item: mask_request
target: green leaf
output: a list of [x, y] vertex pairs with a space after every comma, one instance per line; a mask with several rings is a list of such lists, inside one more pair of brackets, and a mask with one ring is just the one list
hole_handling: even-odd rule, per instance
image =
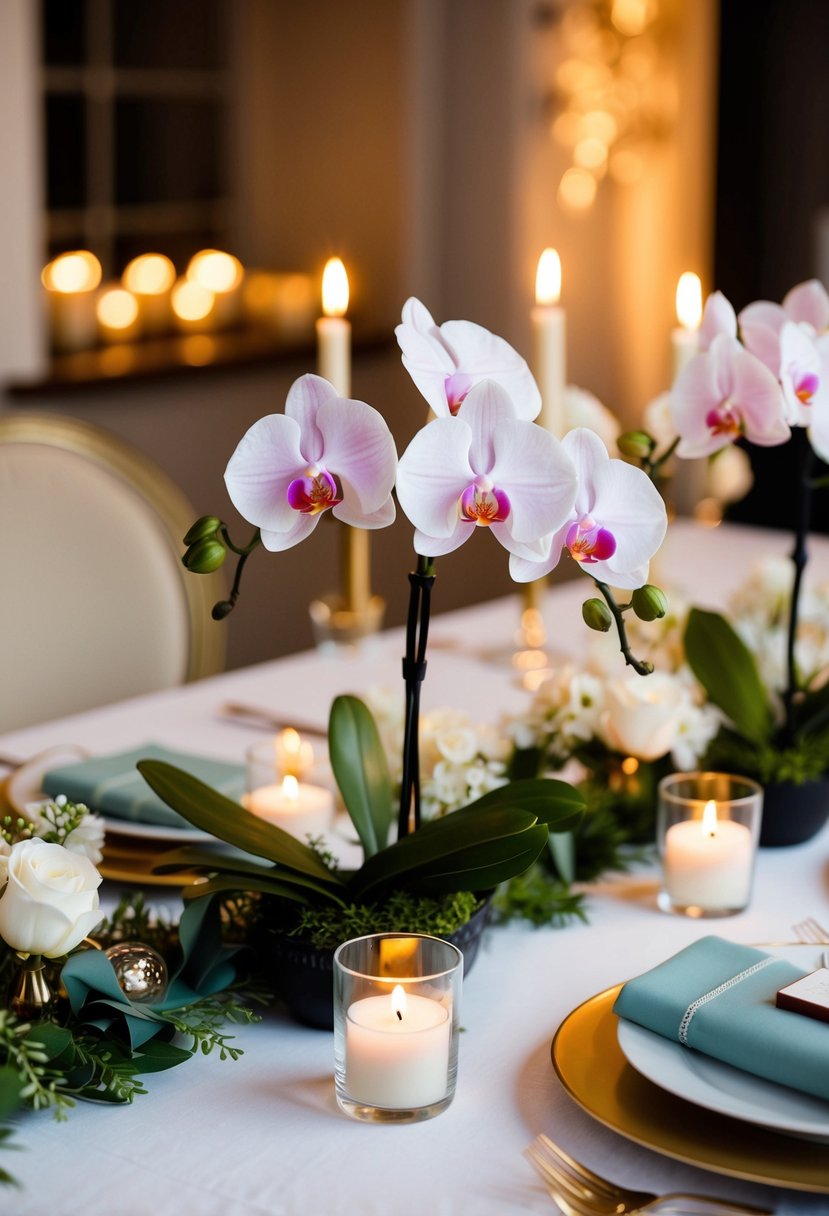
[[549, 778], [529, 778], [514, 781], [492, 790], [453, 814], [478, 814], [481, 810], [496, 808], [514, 808], [524, 810], [534, 815], [539, 822], [544, 823], [553, 831], [564, 832], [576, 827], [582, 817], [585, 806], [584, 794], [565, 781]]
[[813, 736], [825, 728], [829, 722], [829, 681], [813, 692], [807, 693], [800, 704], [796, 706], [796, 721], [797, 725], [796, 734], [802, 737]]
[[20, 1105], [20, 1091], [25, 1083], [15, 1067], [11, 1065], [0, 1066], [0, 1121], [8, 1119]]
[[766, 691], [762, 682], [753, 656], [728, 621], [719, 613], [692, 608], [689, 614], [684, 641], [686, 657], [691, 669], [713, 703], [723, 710], [741, 734], [752, 741], [762, 743], [769, 738], [772, 726]]
[[539, 856], [549, 836], [546, 825], [538, 823], [535, 816], [522, 809], [485, 808], [473, 816], [460, 811], [429, 823], [366, 861], [349, 885], [349, 897], [355, 902], [370, 902], [392, 889], [401, 889], [432, 894], [460, 890], [483, 891], [523, 871]]
[[564, 883], [570, 884], [574, 882], [576, 877], [576, 852], [575, 839], [572, 831], [564, 832], [551, 832], [549, 836], [548, 845], [550, 853], [559, 876]]
[[168, 805], [196, 827], [244, 851], [321, 881], [327, 889], [336, 891], [342, 884], [335, 874], [328, 869], [312, 849], [283, 830], [248, 812], [237, 803], [225, 797], [191, 775], [163, 761], [142, 760], [136, 765], [151, 788]]
[[362, 845], [366, 858], [370, 857], [386, 847], [393, 809], [392, 785], [385, 754], [373, 716], [367, 706], [355, 696], [342, 695], [335, 698], [331, 708], [329, 722], [329, 752], [333, 771], [345, 805]]
[[[282, 890], [285, 886], [300, 887], [333, 899], [330, 886], [309, 877], [278, 866], [264, 866], [241, 854], [235, 853], [231, 854], [216, 852], [196, 846], [183, 846], [162, 854], [153, 868], [153, 873], [167, 873], [182, 869], [188, 869], [233, 876], [237, 883], [237, 890], [254, 889], [245, 885], [246, 877], [254, 878], [261, 883], [270, 884], [267, 889]], [[257, 886], [256, 890], [265, 890], [266, 886]]]
[[[188, 901], [217, 893], [255, 891], [307, 905], [319, 905], [320, 899], [317, 892], [315, 898], [302, 886], [280, 881], [278, 877], [270, 878], [256, 878], [248, 874], [223, 873], [209, 876], [202, 882], [190, 885], [184, 888], [183, 897]], [[329, 903], [343, 904], [344, 901], [328, 892], [325, 897]]]

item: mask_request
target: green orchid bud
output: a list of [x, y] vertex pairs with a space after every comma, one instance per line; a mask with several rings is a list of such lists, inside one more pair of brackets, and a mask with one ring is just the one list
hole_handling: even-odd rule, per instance
[[636, 460], [646, 459], [650, 457], [656, 445], [654, 439], [644, 431], [634, 430], [622, 434], [617, 440], [617, 446], [623, 455]]
[[182, 557], [182, 562], [189, 571], [201, 574], [210, 573], [218, 569], [224, 561], [226, 556], [225, 546], [216, 539], [203, 539], [191, 545]]
[[634, 612], [639, 619], [645, 621], [651, 621], [662, 618], [666, 615], [668, 608], [668, 601], [666, 595], [658, 586], [646, 584], [633, 592], [631, 600]]
[[234, 606], [232, 602], [228, 600], [216, 602], [212, 609], [211, 615], [214, 620], [219, 621], [225, 619], [233, 609]]
[[182, 543], [189, 547], [200, 541], [213, 538], [223, 523], [218, 517], [207, 515], [199, 518], [190, 528], [184, 537]]
[[582, 616], [588, 627], [598, 632], [606, 632], [610, 630], [613, 620], [611, 613], [604, 601], [598, 598], [590, 598], [582, 606]]

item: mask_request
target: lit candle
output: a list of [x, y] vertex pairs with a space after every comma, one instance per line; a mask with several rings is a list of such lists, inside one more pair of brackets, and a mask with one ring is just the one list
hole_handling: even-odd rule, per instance
[[669, 827], [665, 835], [663, 863], [665, 888], [673, 904], [682, 907], [696, 907], [706, 911], [726, 910], [745, 907], [749, 901], [753, 864], [753, 845], [751, 830], [742, 823], [719, 817], [716, 802], [710, 799], [705, 805], [701, 818], [684, 820]]
[[150, 253], [140, 255], [128, 263], [122, 275], [122, 286], [133, 294], [137, 302], [142, 334], [162, 334], [170, 328], [172, 319], [170, 296], [176, 277], [175, 268], [169, 258], [161, 254]]
[[399, 983], [391, 993], [363, 998], [352, 1003], [346, 1013], [346, 1046], [345, 1075], [348, 1094], [355, 1102], [387, 1109], [423, 1108], [443, 1099], [446, 1093], [449, 1062], [451, 1021], [449, 1009], [439, 1001], [407, 992]]
[[[343, 262], [338, 258], [331, 258], [325, 265], [322, 282], [322, 306], [324, 315], [316, 321], [318, 351], [318, 373], [334, 386], [340, 396], [349, 398], [351, 390], [351, 327], [345, 315], [349, 300], [349, 282]], [[343, 606], [346, 611], [363, 618], [368, 612], [371, 598], [369, 537], [366, 530], [342, 525], [341, 581]]]
[[698, 332], [702, 316], [702, 303], [701, 284], [699, 276], [691, 272], [685, 272], [679, 278], [676, 294], [676, 311], [679, 325], [671, 331], [672, 365], [672, 383], [676, 381], [677, 377], [690, 360], [698, 353]]
[[538, 422], [559, 439], [566, 431], [565, 404], [566, 368], [566, 319], [564, 310], [559, 305], [561, 286], [561, 265], [559, 255], [554, 249], [548, 248], [543, 251], [538, 263], [536, 279], [536, 304], [531, 313], [533, 344], [533, 371], [541, 392], [542, 406]]
[[186, 333], [197, 333], [216, 328], [215, 319], [215, 293], [208, 288], [188, 279], [179, 279], [173, 288], [171, 294], [171, 304], [176, 328]]
[[103, 342], [113, 343], [131, 341], [138, 337], [141, 331], [138, 302], [130, 291], [119, 287], [111, 287], [103, 291], [98, 297], [96, 305], [96, 314], [99, 334]]
[[288, 727], [278, 734], [275, 741], [275, 759], [276, 771], [283, 777], [289, 775], [299, 779], [305, 776], [313, 766], [314, 759], [313, 746], [309, 741], [303, 740], [298, 732], [292, 727]]
[[84, 250], [61, 254], [43, 269], [41, 280], [47, 292], [52, 343], [55, 351], [70, 352], [88, 349], [96, 345], [98, 329], [96, 313], [96, 291], [102, 278], [102, 267], [93, 253]]
[[334, 810], [333, 796], [330, 791], [322, 787], [299, 782], [295, 776], [287, 774], [281, 784], [272, 784], [256, 788], [244, 796], [243, 802], [252, 813], [300, 839], [305, 839], [308, 835], [317, 836], [331, 829]]
[[236, 257], [220, 250], [206, 249], [198, 252], [189, 261], [185, 275], [187, 281], [211, 292], [214, 297], [214, 305], [210, 315], [212, 328], [226, 328], [236, 323], [241, 315], [242, 291], [244, 272], [242, 265]]

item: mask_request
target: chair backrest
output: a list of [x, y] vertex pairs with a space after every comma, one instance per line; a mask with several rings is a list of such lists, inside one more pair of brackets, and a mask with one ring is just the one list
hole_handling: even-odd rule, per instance
[[181, 539], [196, 515], [176, 486], [146, 457], [96, 426], [55, 415], [18, 413], [0, 417], [0, 730], [9, 730], [177, 684], [222, 670], [226, 630], [210, 619], [210, 606], [227, 593], [221, 573], [205, 576], [190, 575], [181, 564]]

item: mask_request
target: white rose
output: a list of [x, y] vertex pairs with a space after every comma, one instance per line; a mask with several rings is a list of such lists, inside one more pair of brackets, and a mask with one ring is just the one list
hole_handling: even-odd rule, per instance
[[34, 837], [12, 845], [8, 859], [8, 881], [0, 900], [0, 935], [9, 947], [23, 953], [59, 957], [73, 949], [102, 920], [97, 889], [102, 880], [100, 874], [88, 859], [61, 846]]
[[8, 858], [10, 851], [10, 846], [4, 837], [0, 837], [0, 889], [1, 891], [7, 880], [8, 862]]
[[601, 723], [606, 741], [613, 749], [645, 761], [659, 759], [673, 748], [688, 702], [688, 694], [678, 681], [666, 674], [656, 673], [645, 677], [632, 674], [625, 678], [607, 683], [605, 694], [605, 708]]

